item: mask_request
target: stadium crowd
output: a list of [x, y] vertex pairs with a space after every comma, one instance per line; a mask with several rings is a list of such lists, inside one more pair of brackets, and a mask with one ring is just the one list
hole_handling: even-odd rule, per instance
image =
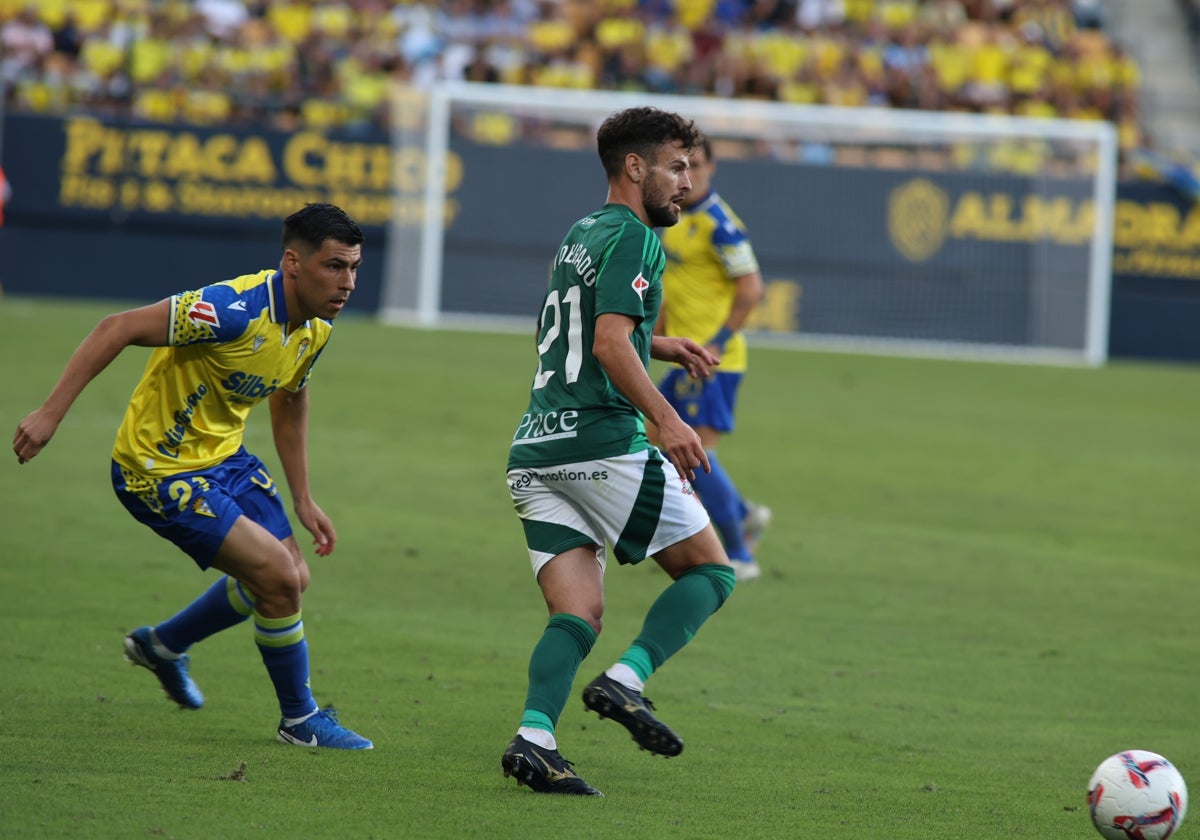
[[59, 114], [82, 110], [146, 121], [372, 131], [388, 126], [389, 87], [398, 81], [421, 87], [441, 78], [574, 88], [624, 89], [840, 105], [994, 112], [1114, 121], [1125, 149], [1140, 143], [1137, 65], [1105, 31], [1100, 0], [442, 0], [0, 0], [0, 78], [11, 110]]

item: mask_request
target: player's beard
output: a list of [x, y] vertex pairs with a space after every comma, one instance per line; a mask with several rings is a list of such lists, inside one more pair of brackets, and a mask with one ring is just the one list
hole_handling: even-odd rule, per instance
[[658, 186], [650, 183], [644, 183], [642, 191], [642, 202], [651, 227], [667, 227], [675, 225], [679, 218], [679, 212], [677, 208]]

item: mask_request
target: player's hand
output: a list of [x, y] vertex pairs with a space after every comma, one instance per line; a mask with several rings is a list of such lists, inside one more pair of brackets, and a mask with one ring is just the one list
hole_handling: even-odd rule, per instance
[[335, 531], [331, 520], [315, 502], [309, 500], [296, 504], [296, 514], [301, 523], [312, 535], [316, 554], [321, 557], [327, 556], [333, 552], [337, 539]]
[[681, 475], [687, 478], [689, 482], [694, 481], [696, 469], [703, 469], [706, 473], [712, 471], [708, 456], [697, 433], [683, 421], [677, 417], [659, 427], [659, 448], [673, 464]]
[[678, 364], [693, 378], [700, 379], [707, 378], [711, 368], [720, 364], [720, 356], [690, 339], [679, 337], [665, 337], [657, 336], [652, 339], [651, 354], [654, 359]]
[[61, 419], [48, 414], [44, 408], [40, 408], [23, 419], [18, 425], [13, 441], [13, 449], [20, 464], [26, 463], [38, 454], [47, 444], [55, 433]]

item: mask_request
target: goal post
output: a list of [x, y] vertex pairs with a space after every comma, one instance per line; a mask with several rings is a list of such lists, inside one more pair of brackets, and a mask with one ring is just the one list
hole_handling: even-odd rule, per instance
[[752, 342], [855, 351], [1055, 363], [1102, 365], [1107, 359], [1111, 248], [1116, 179], [1116, 133], [1110, 123], [874, 108], [844, 108], [626, 92], [565, 90], [458, 82], [399, 92], [393, 135], [397, 180], [380, 314], [384, 321], [427, 326], [530, 330], [547, 281], [549, 259], [570, 223], [602, 202], [606, 183], [595, 150], [595, 130], [608, 115], [629, 106], [652, 105], [693, 118], [713, 142], [718, 169], [715, 185], [747, 224], [762, 270], [767, 294], [746, 328]]

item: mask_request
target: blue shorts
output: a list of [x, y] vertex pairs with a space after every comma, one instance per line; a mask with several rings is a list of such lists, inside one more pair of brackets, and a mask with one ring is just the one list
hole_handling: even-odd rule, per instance
[[705, 379], [699, 380], [691, 378], [682, 368], [672, 368], [661, 381], [659, 390], [683, 420], [691, 426], [708, 426], [721, 433], [731, 433], [735, 426], [734, 414], [737, 394], [743, 373], [718, 372]]
[[118, 498], [134, 517], [188, 554], [201, 569], [208, 569], [237, 518], [245, 515], [282, 541], [294, 533], [273, 479], [260, 459], [241, 449], [221, 463], [203, 470], [179, 473], [157, 478], [140, 475], [113, 462], [111, 470], [112, 484]]

